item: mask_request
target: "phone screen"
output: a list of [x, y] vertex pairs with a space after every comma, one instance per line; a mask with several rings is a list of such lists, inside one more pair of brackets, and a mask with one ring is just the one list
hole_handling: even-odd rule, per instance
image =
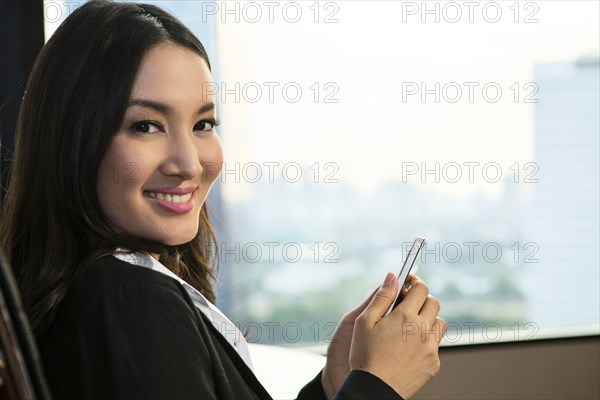
[[407, 282], [408, 277], [416, 274], [418, 267], [418, 255], [425, 242], [424, 238], [417, 236], [408, 252], [403, 265], [398, 275], [398, 279], [399, 285], [395, 300], [386, 313], [387, 316], [401, 301], [403, 294], [403, 288], [407, 287]]

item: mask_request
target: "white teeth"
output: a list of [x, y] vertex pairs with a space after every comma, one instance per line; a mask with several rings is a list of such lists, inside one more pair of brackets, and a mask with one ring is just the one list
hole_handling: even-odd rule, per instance
[[167, 194], [144, 191], [145, 195], [151, 198], [154, 198], [161, 201], [166, 201], [176, 203], [184, 203], [190, 200], [192, 196], [192, 193], [184, 194], [186, 195]]

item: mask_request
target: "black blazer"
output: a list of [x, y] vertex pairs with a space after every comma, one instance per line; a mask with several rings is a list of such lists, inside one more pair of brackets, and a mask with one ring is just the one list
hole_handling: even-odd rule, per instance
[[[179, 282], [161, 273], [127, 263], [108, 255], [89, 265], [76, 281], [65, 297], [46, 335], [38, 340], [46, 375], [55, 399], [169, 399], [272, 399], [267, 392], [237, 353], [201, 312], [197, 310], [187, 292]], [[353, 371], [346, 380], [335, 399], [401, 399], [392, 389], [377, 377], [363, 371]], [[319, 375], [299, 392], [299, 399], [325, 399]]]

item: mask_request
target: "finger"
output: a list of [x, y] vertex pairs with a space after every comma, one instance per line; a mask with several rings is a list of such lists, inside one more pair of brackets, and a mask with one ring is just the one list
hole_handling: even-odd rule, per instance
[[404, 299], [404, 298], [410, 289], [415, 277], [414, 275], [408, 275], [406, 279], [405, 280], [404, 284], [400, 285], [400, 282], [398, 282], [400, 288], [399, 289], [400, 293], [399, 294], [399, 298], [400, 300]]
[[359, 314], [369, 305], [376, 294], [380, 288], [381, 287], [376, 287], [372, 292], [360, 305], [353, 310], [354, 311], [358, 311], [358, 315]]
[[439, 346], [439, 344], [445, 335], [447, 328], [447, 326], [445, 321], [443, 318], [437, 317], [432, 327], [432, 330], [436, 332], [435, 339]]
[[410, 273], [406, 279], [406, 284], [407, 282], [410, 286], [411, 285], [418, 282], [418, 281], [422, 281], [415, 275], [410, 275]]
[[368, 305], [361, 315], [368, 323], [371, 326], [375, 325], [385, 314], [395, 299], [398, 288], [398, 282], [396, 276], [389, 271], [384, 282], [381, 286], [375, 293]]
[[379, 289], [380, 288], [377, 288], [373, 290], [373, 291], [361, 304], [354, 309], [350, 311], [344, 316], [343, 320], [345, 321], [354, 322], [354, 321], [366, 308], [368, 306]]
[[[413, 282], [413, 276], [409, 275], [405, 281], [400, 288], [400, 298], [403, 299], [411, 288], [411, 282]], [[400, 281], [399, 284], [400, 286]]]
[[418, 314], [425, 302], [429, 293], [429, 289], [422, 280], [417, 277], [412, 277], [411, 282], [411, 287], [405, 295], [400, 305], [407, 310], [414, 313], [414, 314]]
[[428, 295], [425, 302], [420, 310], [419, 314], [425, 321], [428, 325], [430, 328], [436, 320], [438, 314], [440, 310], [440, 304], [438, 300], [434, 297], [430, 295]]
[[412, 285], [419, 283], [424, 283], [422, 279], [415, 275], [408, 275], [407, 279], [406, 277], [406, 282]]

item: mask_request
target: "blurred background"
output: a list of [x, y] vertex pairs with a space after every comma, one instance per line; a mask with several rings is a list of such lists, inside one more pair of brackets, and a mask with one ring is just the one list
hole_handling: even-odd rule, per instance
[[[166, 8], [188, 25], [206, 45], [213, 67], [213, 84], [204, 89], [216, 92], [226, 157], [221, 177], [209, 199], [219, 234], [218, 306], [247, 334], [249, 342], [290, 346], [320, 346], [327, 343], [341, 315], [361, 302], [383, 279], [387, 271], [398, 271], [416, 234], [427, 238], [418, 273], [442, 303], [441, 313], [450, 327], [444, 344], [508, 341], [599, 333], [599, 36], [599, 2], [593, 1], [411, 2], [407, 1], [211, 2], [177, 0], [148, 2]], [[79, 1], [44, 1], [45, 34], [47, 39]]]

